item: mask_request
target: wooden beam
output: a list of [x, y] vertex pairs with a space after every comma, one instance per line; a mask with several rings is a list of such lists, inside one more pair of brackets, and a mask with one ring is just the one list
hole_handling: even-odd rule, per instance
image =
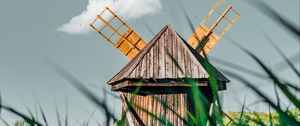
[[[129, 87], [159, 87], [157, 88], [162, 87], [190, 87], [193, 85], [185, 83], [181, 84], [177, 83], [146, 83], [134, 82], [124, 81], [124, 82], [114, 85], [112, 85], [112, 90], [118, 90], [122, 88]], [[201, 87], [208, 86], [208, 83], [206, 82], [200, 82], [195, 85]]]

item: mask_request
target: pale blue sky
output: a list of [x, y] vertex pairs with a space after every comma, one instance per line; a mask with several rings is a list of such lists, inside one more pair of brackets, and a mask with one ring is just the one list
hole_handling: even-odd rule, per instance
[[[28, 113], [26, 109], [25, 104], [33, 111], [37, 104], [36, 97], [44, 109], [51, 124], [56, 124], [55, 106], [57, 106], [61, 114], [65, 114], [65, 99], [67, 99], [69, 106], [70, 124], [76, 124], [76, 120], [82, 122], [89, 118], [90, 113], [95, 112], [94, 117], [101, 121], [103, 117], [100, 110], [88, 101], [84, 96], [74, 89], [71, 85], [58, 75], [42, 61], [40, 57], [48, 57], [63, 67], [70, 72], [88, 87], [90, 87], [100, 98], [103, 97], [101, 88], [111, 89], [105, 83], [128, 62], [128, 59], [114, 48], [99, 35], [93, 32], [83, 35], [71, 35], [56, 31], [56, 28], [70, 20], [70, 18], [81, 13], [87, 5], [87, 0], [1, 0], [0, 9], [0, 88], [3, 101], [8, 104], [25, 113]], [[289, 35], [289, 32], [242, 0], [235, 7], [241, 14], [241, 18], [225, 35], [236, 40], [243, 46], [261, 58], [267, 65], [273, 66], [283, 60], [267, 41], [260, 30], [261, 29], [266, 32], [283, 51], [288, 57], [299, 53], [299, 43], [296, 37]], [[162, 9], [159, 14], [152, 15], [148, 15], [138, 19], [126, 21], [135, 31], [147, 41], [151, 40], [153, 36], [143, 25], [142, 20], [148, 23], [156, 34], [164, 25], [168, 24], [172, 25], [181, 36], [186, 39], [190, 36], [192, 32], [177, 3], [173, 0], [161, 0], [162, 4]], [[234, 46], [227, 40], [223, 38], [217, 45], [209, 55], [215, 57], [241, 65], [253, 70], [259, 71], [259, 67], [251, 58]], [[242, 101], [245, 96], [247, 96], [247, 100], [246, 104], [250, 104], [258, 99], [251, 92], [240, 83], [235, 80], [228, 77], [232, 81], [228, 85], [228, 90], [224, 91], [224, 109], [227, 111], [239, 111], [242, 107], [237, 101]], [[186, 0], [182, 2], [193, 22], [194, 26], [198, 25], [206, 15], [217, 0]], [[270, 6], [287, 19], [299, 27], [299, 0], [291, 0], [287, 1], [279, 0], [271, 0], [265, 2]], [[266, 80], [261, 80], [245, 75], [249, 80], [252, 80], [260, 89], [273, 96], [274, 91], [270, 81]], [[277, 74], [292, 82], [299, 84], [299, 79], [289, 70], [277, 72]], [[109, 104], [118, 116], [120, 113], [121, 102], [117, 99], [110, 98]], [[6, 113], [2, 113], [2, 117], [11, 123], [18, 119], [14, 115]], [[250, 106], [251, 110], [263, 111], [267, 108], [259, 105]], [[225, 66], [212, 62], [216, 67], [227, 69]], [[295, 64], [299, 69], [299, 62]]]

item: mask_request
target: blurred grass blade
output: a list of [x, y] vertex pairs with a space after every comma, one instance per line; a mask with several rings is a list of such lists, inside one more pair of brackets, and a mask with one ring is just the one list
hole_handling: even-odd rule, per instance
[[[280, 71], [285, 70], [288, 65], [287, 66], [285, 61], [281, 61], [283, 62], [278, 63], [273, 66], [275, 70]], [[288, 59], [294, 64], [299, 64], [300, 58], [300, 53], [296, 53], [298, 54], [295, 54], [289, 57]]]
[[165, 51], [166, 51], [169, 58], [171, 58], [171, 61], [175, 64], [176, 68], [178, 68], [180, 70], [181, 74], [185, 74], [184, 73], [182, 69], [176, 60], [171, 54], [167, 48], [165, 46]]
[[23, 119], [31, 126], [38, 125], [38, 126], [42, 126], [42, 124], [34, 119], [33, 119], [30, 117], [16, 110], [15, 109], [8, 106], [6, 106], [2, 105], [2, 108], [7, 111], [22, 118]]
[[242, 120], [243, 120], [244, 111], [245, 107], [246, 98], [245, 96], [244, 101], [242, 107], [242, 108], [238, 122], [239, 125], [244, 125]]
[[[32, 120], [34, 120], [34, 116], [33, 113], [31, 111], [28, 106], [25, 104], [25, 107], [29, 113], [29, 115], [31, 116]], [[25, 103], [25, 102], [24, 102]]]
[[109, 125], [109, 121], [110, 122], [112, 118], [114, 122], [117, 121], [116, 117], [109, 111], [108, 106], [107, 106], [105, 101], [100, 101], [90, 90], [83, 86], [83, 84], [72, 75], [62, 68], [55, 64], [50, 62], [50, 63], [48, 62], [52, 69], [67, 81], [79, 91], [86, 96], [89, 100], [95, 104], [100, 108], [103, 110], [107, 120], [106, 119], [107, 123], [106, 125]]
[[151, 35], [155, 35], [155, 33], [145, 20], [141, 19], [142, 21], [142, 23], [149, 32]]
[[189, 121], [188, 125], [195, 125], [196, 119], [194, 115], [189, 111], [186, 109], [185, 110], [187, 113], [187, 118], [188, 118], [192, 121]]
[[126, 100], [129, 105], [130, 106], [134, 107], [138, 109], [143, 112], [147, 113], [148, 115], [152, 117], [156, 120], [157, 120], [164, 125], [173, 126], [171, 122], [165, 118], [161, 118], [154, 114], [150, 112], [146, 109], [136, 104], [132, 103], [130, 103], [130, 102]]
[[[227, 66], [229, 66], [233, 68], [233, 69], [237, 69], [245, 73], [249, 73], [248, 74], [258, 78], [263, 79], [269, 78], [268, 76], [254, 71], [250, 70], [246, 68], [243, 68], [242, 66], [227, 62], [226, 61], [215, 58], [212, 58], [225, 65], [228, 64]], [[293, 89], [297, 91], [300, 91], [300, 88], [288, 82], [283, 82], [284, 84]], [[247, 50], [240, 45], [236, 43], [239, 43], [234, 40], [228, 37], [226, 37], [227, 39], [228, 40], [241, 49], [245, 51], [245, 50]], [[285, 68], [282, 65], [282, 63], [279, 64], [275, 66], [277, 66], [276, 68], [280, 67]], [[299, 59], [298, 56], [297, 59]], [[297, 55], [299, 55], [298, 53]], [[286, 65], [285, 66], [286, 68]]]
[[169, 106], [167, 102], [163, 101], [160, 99], [156, 97], [153, 98], [163, 105], [163, 107], [164, 107], [169, 110], [176, 115], [179, 119], [183, 121], [185, 125], [188, 125], [188, 121], [180, 116], [176, 111]]
[[275, 105], [271, 100], [255, 87], [248, 81], [242, 77], [238, 75], [233, 73], [226, 70], [222, 70], [223, 72], [224, 73], [238, 80], [244, 84], [252, 90], [259, 96], [264, 99], [266, 103], [267, 103], [273, 108], [277, 111], [281, 118], [280, 119], [284, 124], [289, 125], [300, 125], [300, 123], [293, 117], [289, 115], [285, 112], [281, 110], [282, 109], [278, 107], [280, 106]]
[[[135, 107], [139, 109], [143, 112], [145, 112], [156, 120], [157, 120], [164, 125], [170, 126], [174, 126], [173, 125], [170, 121], [165, 118], [161, 118], [154, 114], [150, 112], [146, 109], [138, 105], [134, 105]], [[130, 102], [129, 104], [131, 104]]]
[[300, 108], [300, 102], [289, 90], [287, 86], [280, 82], [278, 77], [271, 71], [267, 68], [265, 64], [253, 54], [245, 48], [240, 45], [237, 43], [233, 42], [233, 44], [234, 44], [242, 50], [256, 61], [260, 66], [266, 73], [273, 82], [274, 80], [274, 82], [281, 90], [286, 97], [298, 108]]
[[268, 109], [269, 107], [269, 120], [270, 126], [273, 126], [273, 122], [271, 110], [269, 105]]
[[126, 105], [127, 105], [128, 108], [127, 108], [131, 113], [139, 124], [139, 125], [144, 126], [145, 126], [144, 122], [142, 121], [138, 114], [134, 109], [130, 102], [131, 101], [128, 101], [127, 97], [123, 94], [121, 94], [122, 99], [124, 100]]
[[2, 96], [0, 91], [0, 116], [1, 118], [2, 106]]
[[283, 82], [284, 84], [293, 89], [299, 92], [300, 92], [300, 87], [298, 87], [289, 83], [285, 82]]
[[[121, 126], [125, 124], [125, 125], [128, 125], [124, 123], [126, 122], [126, 117], [129, 110], [128, 111], [128, 107], [124, 112], [125, 113], [121, 113], [124, 115], [122, 115], [120, 120], [118, 121], [117, 122], [117, 126]], [[122, 109], [123, 109], [123, 108], [122, 107]]]
[[7, 121], [5, 121], [1, 116], [0, 119], [4, 124], [6, 126], [10, 126]]
[[29, 114], [34, 121], [34, 116], [32, 112], [29, 108], [24, 99], [22, 99], [24, 98], [20, 96], [21, 101], [23, 102], [24, 106]]
[[68, 126], [68, 104], [67, 97], [65, 103], [66, 109], [65, 122], [65, 126]]
[[62, 124], [60, 118], [60, 114], [59, 114], [57, 106], [56, 107], [56, 112], [55, 110], [56, 114], [56, 117], [58, 126], [62, 126]]
[[[195, 30], [195, 28], [191, 20], [183, 6], [183, 3], [182, 5], [181, 0], [177, 0], [177, 2], [178, 2], [180, 7], [182, 10], [184, 16], [188, 23], [190, 29], [193, 33]], [[195, 37], [197, 40], [198, 41], [202, 40], [202, 37], [201, 39], [197, 37], [199, 36], [197, 34]]]
[[294, 105], [298, 108], [300, 108], [300, 101], [288, 90], [287, 86], [281, 83], [276, 75], [265, 66], [267, 65], [265, 65], [254, 55], [250, 52], [248, 50], [244, 49], [245, 52], [246, 50], [247, 54], [248, 54], [256, 61], [269, 76], [271, 80], [272, 79], [275, 82], [284, 94], [288, 97], [290, 101], [294, 103]]
[[211, 86], [213, 93], [213, 103], [215, 103], [215, 100], [220, 106], [220, 101], [218, 93], [219, 89], [219, 87], [217, 79], [216, 71], [211, 65], [209, 62], [209, 58], [207, 57], [204, 59], [205, 63], [204, 67], [207, 72], [208, 72], [209, 76], [208, 80], [209, 79], [210, 88]]
[[[260, 116], [256, 116], [256, 117], [257, 118], [251, 118], [250, 116], [250, 120], [254, 122], [256, 124], [254, 125], [263, 126], [267, 126], [259, 117]], [[260, 119], [255, 119], [258, 118]]]
[[274, 82], [274, 89], [277, 102], [277, 106], [281, 107], [280, 102], [280, 100], [277, 89], [277, 86]]
[[44, 121], [45, 125], [48, 126], [49, 126], [49, 125], [44, 112], [41, 106], [39, 105], [40, 112]]
[[[35, 94], [34, 97], [37, 103], [37, 107], [39, 107], [36, 109], [39, 109], [40, 112], [42, 116], [42, 118], [45, 124], [45, 126], [49, 126], [48, 122], [46, 118], [45, 112], [44, 112], [40, 103], [37, 97], [36, 96]], [[37, 111], [38, 111], [38, 110], [37, 110]]]
[[[300, 33], [299, 28], [295, 25], [294, 25], [290, 22], [286, 21], [288, 20], [278, 14], [277, 12], [260, 0], [247, 0], [247, 2], [248, 2], [253, 6], [259, 10], [267, 16], [268, 16], [283, 26], [299, 38], [300, 37]], [[300, 42], [299, 40], [298, 42]]]
[[268, 35], [264, 33], [264, 35], [271, 44], [281, 56], [282, 58], [283, 56], [284, 60], [288, 65], [298, 76], [299, 77], [300, 77], [300, 73], [297, 69], [287, 57], [288, 56], [284, 55], [284, 53], [279, 49]]
[[204, 103], [206, 98], [203, 96], [201, 92], [197, 86], [195, 81], [191, 79], [188, 79], [189, 82], [188, 83], [192, 85], [191, 89], [192, 97], [194, 102], [195, 108], [195, 116], [196, 120], [195, 124], [198, 125], [206, 125], [206, 124], [208, 120], [208, 116], [209, 118], [208, 113], [209, 107], [208, 102]]
[[178, 3], [183, 13], [185, 18], [188, 22], [189, 27], [192, 32], [196, 31], [195, 30], [195, 26], [194, 28], [193, 24], [186, 11], [185, 8], [184, 8], [182, 3], [181, 0], [177, 0]]
[[262, 79], [266, 79], [268, 77], [265, 75], [260, 73], [253, 70], [247, 68], [240, 65], [229, 62], [215, 57], [210, 57], [211, 60], [217, 62], [215, 63], [221, 64], [236, 70], [243, 72], [258, 78]]

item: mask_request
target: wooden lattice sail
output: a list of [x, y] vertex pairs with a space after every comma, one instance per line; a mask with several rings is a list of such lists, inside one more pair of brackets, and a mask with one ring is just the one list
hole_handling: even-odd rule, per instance
[[[106, 39], [109, 42], [119, 50], [130, 59], [132, 59], [139, 52], [143, 49], [146, 44], [146, 42], [128, 26], [110, 9], [107, 6], [97, 17], [90, 25], [90, 26]], [[105, 25], [100, 25], [103, 23]]]
[[205, 18], [200, 24], [190, 38], [188, 39], [188, 43], [198, 52], [199, 52], [201, 56], [203, 56], [209, 52], [216, 44], [219, 40], [230, 27], [239, 19], [240, 15], [237, 11], [233, 9], [231, 5], [227, 4], [224, 0], [219, 0], [217, 3], [211, 10]]

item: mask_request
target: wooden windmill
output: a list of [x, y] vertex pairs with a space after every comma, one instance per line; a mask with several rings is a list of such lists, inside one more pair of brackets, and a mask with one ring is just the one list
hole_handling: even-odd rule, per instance
[[[219, 0], [202, 22], [200, 24], [187, 42], [178, 35], [174, 29], [168, 25], [163, 28], [151, 41], [147, 43], [118, 17], [111, 9], [105, 8], [90, 25], [96, 31], [131, 60], [126, 64], [124, 68], [113, 77], [108, 83], [112, 88], [112, 90], [120, 92], [123, 103], [122, 108], [123, 114], [126, 114], [126, 124], [131, 125], [160, 125], [161, 123], [155, 119], [153, 115], [149, 115], [146, 111], [150, 112], [159, 118], [165, 118], [175, 125], [184, 125], [182, 118], [187, 118], [188, 111], [194, 113], [194, 103], [191, 99], [190, 89], [191, 85], [187, 82], [187, 78], [193, 80], [210, 103], [213, 95], [208, 80], [210, 76], [204, 66], [204, 56], [211, 50], [224, 34], [237, 20], [240, 16], [238, 12], [233, 9], [231, 5], [227, 4], [223, 0]], [[209, 64], [213, 70], [218, 82], [219, 90], [225, 90], [229, 80], [210, 64]], [[104, 23], [103, 27], [98, 27], [98, 22]], [[172, 111], [162, 104], [165, 103], [174, 111]], [[104, 32], [105, 29], [109, 29], [111, 33]], [[103, 15], [110, 15], [107, 20]], [[132, 106], [127, 103], [131, 102]]]

